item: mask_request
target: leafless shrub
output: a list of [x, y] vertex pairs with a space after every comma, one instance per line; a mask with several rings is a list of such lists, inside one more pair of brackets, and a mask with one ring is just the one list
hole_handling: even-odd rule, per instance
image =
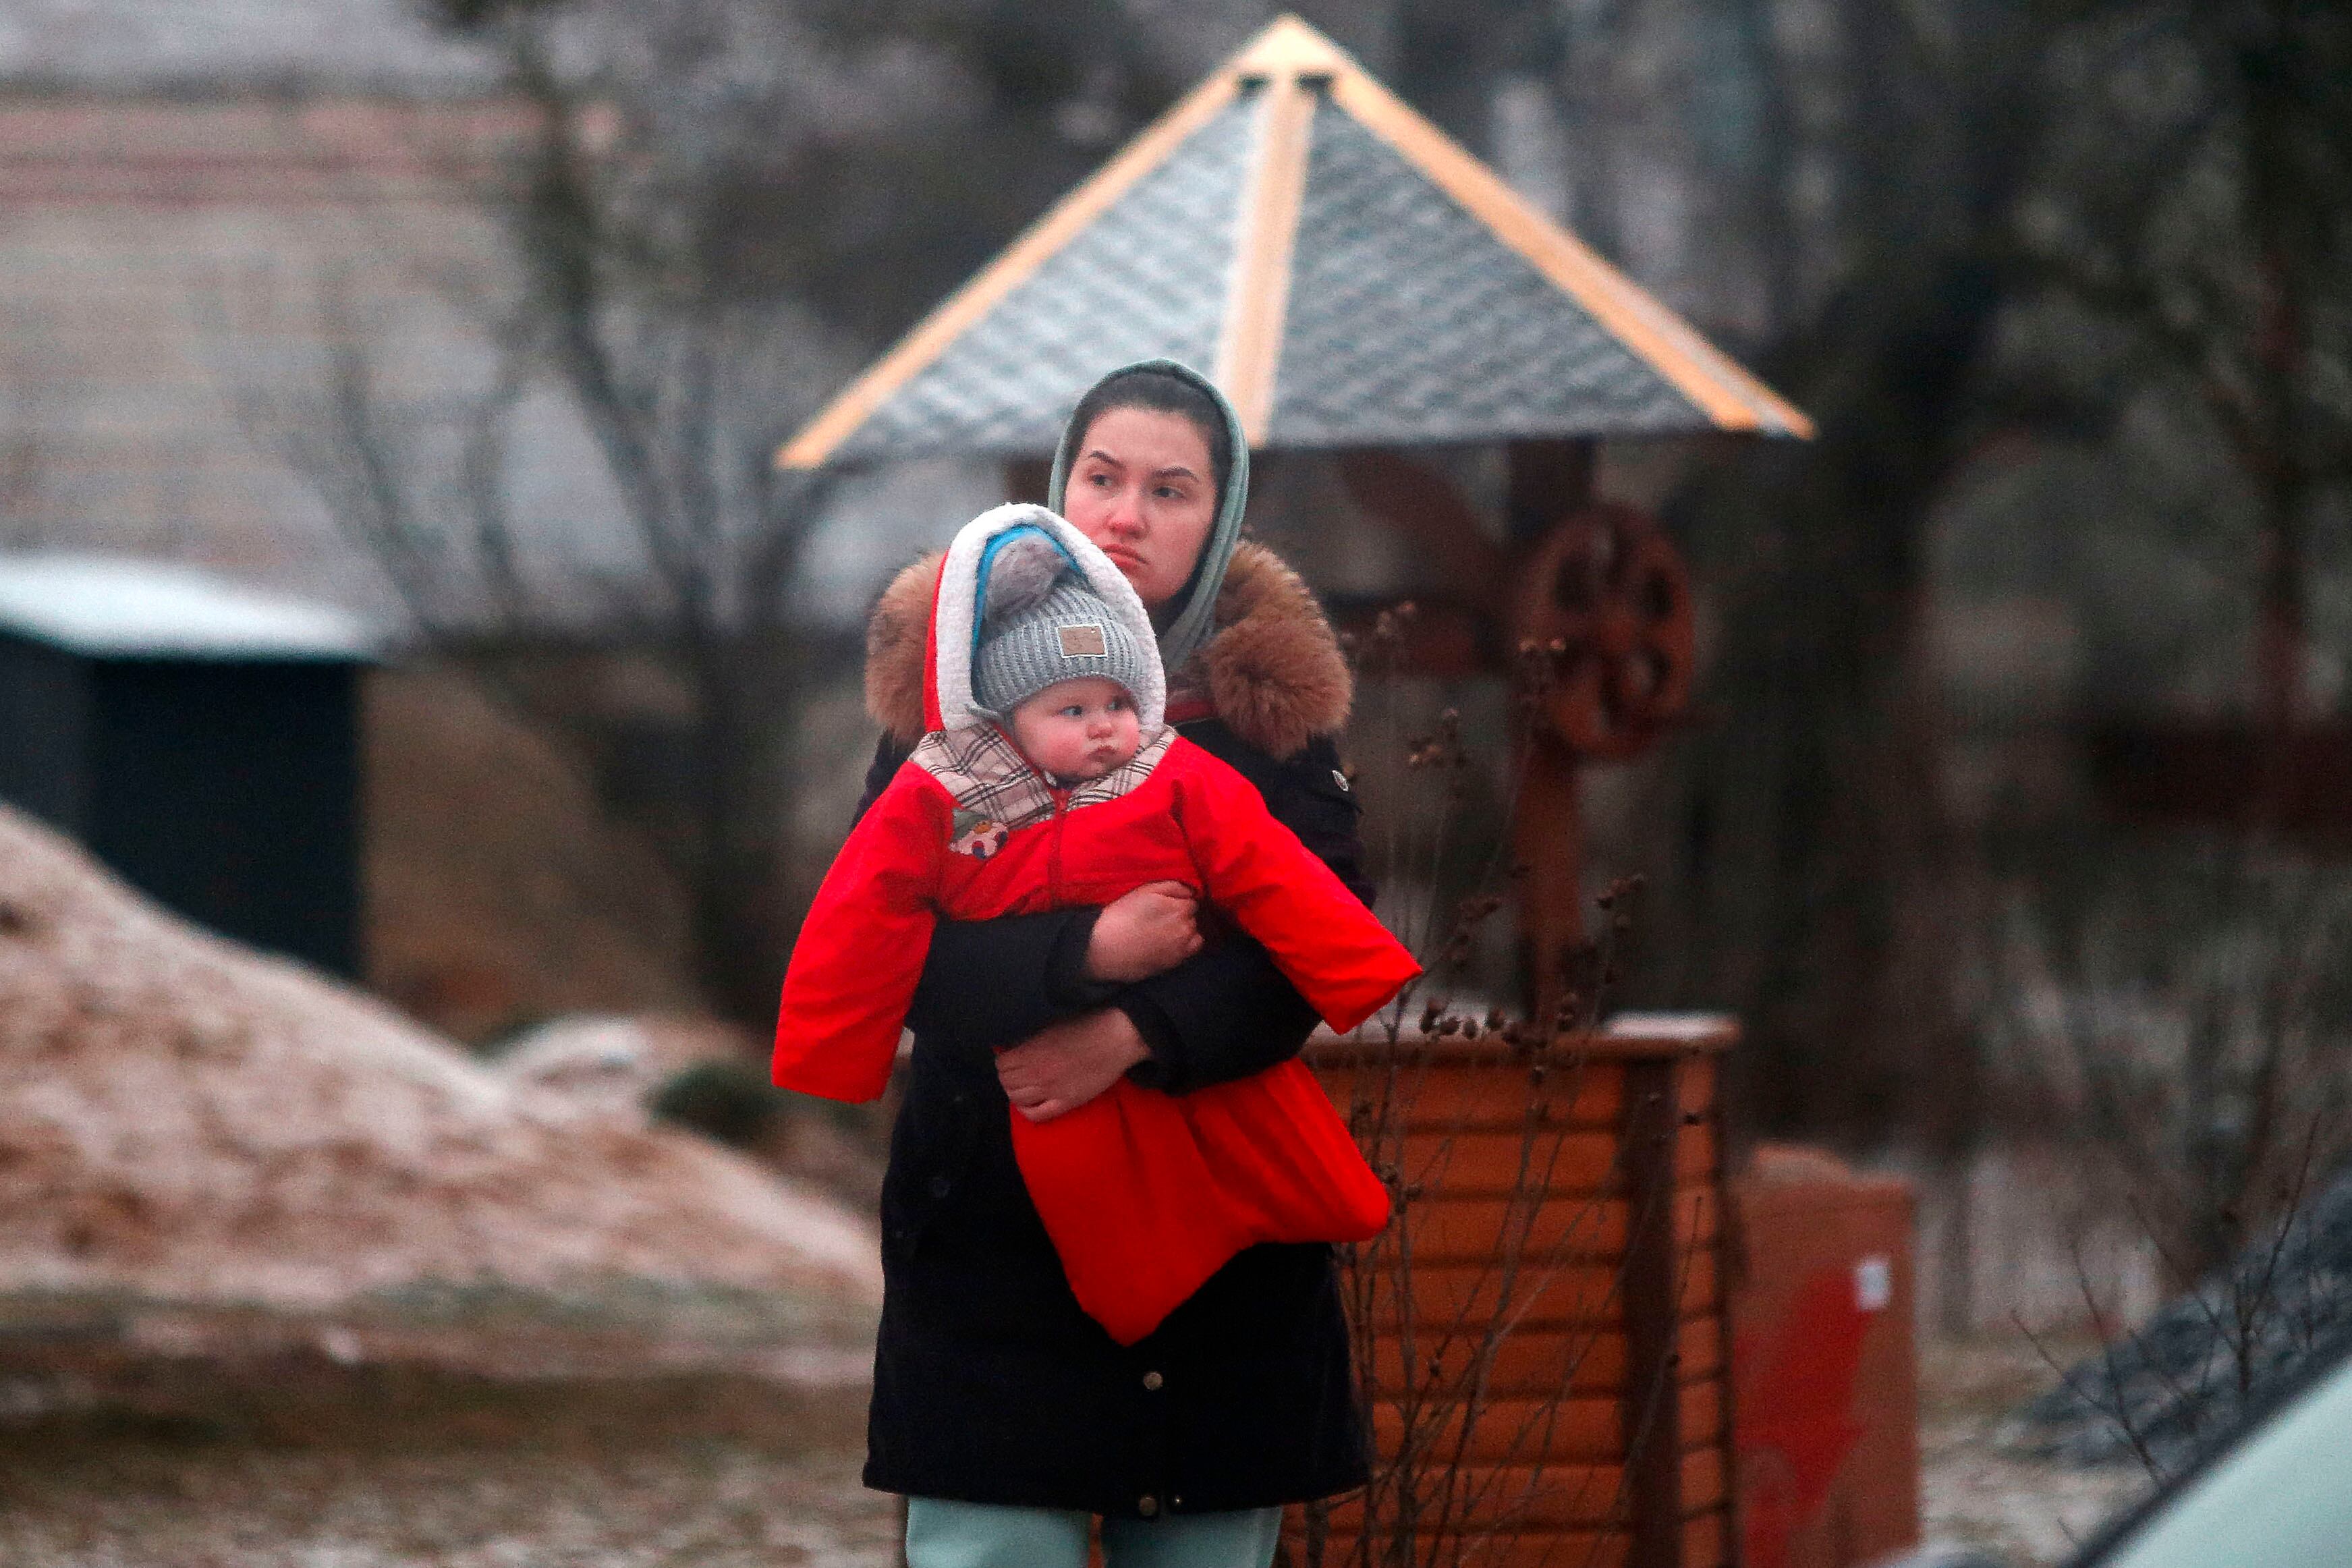
[[[2274, 1194], [2280, 1217], [2239, 1257], [2099, 1352], [2074, 1365], [2064, 1365], [2043, 1339], [2025, 1331], [2060, 1383], [2021, 1412], [2011, 1438], [2019, 1447], [2090, 1465], [2128, 1457], [2159, 1484], [2179, 1473], [2227, 1432], [2352, 1315], [2352, 1251], [2347, 1248], [2347, 1220], [2352, 1220], [2352, 1183], [2315, 1190], [2312, 1162], [2321, 1141], [2314, 1125], [2296, 1172]], [[2097, 1286], [2078, 1257], [2075, 1276], [2086, 1307], [2096, 1308]]]
[[[2069, 910], [2012, 911], [2006, 956], [2015, 1004], [2000, 1032], [1997, 1063], [2016, 1093], [2038, 1098], [2147, 1237], [2179, 1297], [2098, 1355], [2065, 1372], [2060, 1387], [2024, 1412], [2019, 1441], [2088, 1463], [2131, 1456], [2159, 1479], [2183, 1467], [2352, 1310], [2352, 1181], [2327, 1178], [2352, 1145], [2352, 1037], [2340, 956], [2352, 931], [2352, 889], [2342, 877], [2254, 840], [2214, 846], [2189, 858], [2150, 857]], [[2096, 1322], [2097, 1286], [2077, 1258], [2078, 1287]]]
[[2352, 979], [2340, 960], [2352, 935], [2352, 881], [2260, 843], [2228, 843], [2182, 856], [2156, 852], [2114, 858], [2102, 885], [2011, 905], [1999, 953], [2008, 1005], [1991, 1020], [1993, 1068], [2012, 1088], [2011, 1105], [2032, 1105], [2086, 1152], [2139, 1214], [2178, 1289], [2192, 1286], [2270, 1231], [2309, 1172], [2333, 1166], [2352, 1133]]
[[[1637, 1449], [1675, 1383], [1670, 1373], [1623, 1397], [1599, 1436], [1578, 1438], [1594, 1406], [1579, 1374], [1625, 1304], [1631, 1237], [1673, 1219], [1671, 1189], [1626, 1202], [1633, 1142], [1579, 1117], [1580, 1093], [1598, 1079], [1591, 1054], [1640, 884], [1622, 881], [1599, 898], [1600, 936], [1568, 955], [1558, 1016], [1534, 1023], [1500, 1009], [1457, 1013], [1448, 999], [1484, 925], [1501, 910], [1502, 847], [1491, 847], [1444, 923], [1427, 909], [1407, 932], [1428, 973], [1326, 1064], [1345, 1087], [1345, 1106], [1361, 1148], [1390, 1185], [1398, 1217], [1379, 1238], [1346, 1250], [1343, 1275], [1361, 1405], [1372, 1427], [1373, 1477], [1362, 1498], [1307, 1507], [1303, 1563], [1412, 1568], [1474, 1563], [1525, 1529], [1547, 1530], [1567, 1516], [1591, 1521], [1590, 1533], [1560, 1536], [1566, 1564], [1630, 1526], [1629, 1465], [1606, 1482], [1608, 1455]], [[1423, 847], [1416, 865], [1392, 848], [1391, 865], [1432, 887], [1445, 886], [1469, 756], [1457, 713], [1448, 710], [1430, 734], [1396, 738], [1380, 762], [1412, 775], [1420, 787], [1391, 795], [1428, 819], [1383, 826], [1398, 842]], [[1356, 654], [1369, 675], [1383, 674], [1412, 615], [1407, 605], [1382, 616]], [[1521, 756], [1539, 674], [1523, 679], [1512, 754]], [[1695, 1226], [1673, 1225], [1678, 1279], [1696, 1261]], [[1465, 1230], [1445, 1234], [1435, 1204], [1467, 1194]]]
[[[390, 579], [422, 644], [478, 674], [511, 711], [551, 737], [589, 773], [625, 747], [612, 715], [584, 699], [562, 656], [625, 649], [656, 669], [669, 697], [673, 785], [631, 821], [668, 860], [687, 895], [699, 988], [721, 1011], [751, 1020], [772, 1012], [773, 974], [799, 900], [786, 834], [814, 657], [793, 596], [809, 542], [838, 477], [778, 473], [771, 456], [835, 368], [803, 363], [790, 346], [813, 337], [789, 304], [736, 289], [706, 268], [680, 205], [692, 182], [642, 116], [554, 68], [550, 35], [531, 17], [496, 30], [525, 126], [515, 165], [467, 191], [488, 205], [504, 247], [478, 275], [446, 270], [430, 280], [442, 342], [420, 351], [417, 321], [388, 314], [383, 279], [355, 266], [325, 266], [305, 287], [264, 273], [221, 277], [197, 302], [215, 342], [221, 377], [250, 437], [281, 459]], [[516, 478], [527, 460], [548, 465], [551, 421], [568, 426], [601, 504], [561, 525], [519, 516]], [[724, 194], [708, 181], [692, 190], [707, 208]]]

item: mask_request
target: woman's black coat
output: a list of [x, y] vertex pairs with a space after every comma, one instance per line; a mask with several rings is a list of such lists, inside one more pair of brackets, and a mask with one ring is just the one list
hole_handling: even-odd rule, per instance
[[[1328, 1496], [1362, 1484], [1367, 1458], [1330, 1247], [1264, 1244], [1238, 1255], [1142, 1342], [1122, 1349], [1077, 1307], [1017, 1171], [992, 1054], [1072, 1014], [1109, 1004], [1128, 1012], [1154, 1054], [1133, 1076], [1173, 1093], [1244, 1076], [1295, 1055], [1314, 1025], [1313, 1015], [1256, 942], [1230, 933], [1167, 973], [1122, 988], [1087, 981], [1081, 968], [1097, 909], [979, 921], [940, 921], [908, 1020], [917, 1040], [880, 1203], [886, 1288], [869, 1426], [868, 1487], [913, 1495], [1145, 1517], [1248, 1508]], [[1271, 810], [1366, 900], [1354, 802], [1328, 739], [1277, 763], [1213, 717], [1178, 727], [1256, 784]], [[906, 752], [886, 738], [868, 779], [869, 805]]]

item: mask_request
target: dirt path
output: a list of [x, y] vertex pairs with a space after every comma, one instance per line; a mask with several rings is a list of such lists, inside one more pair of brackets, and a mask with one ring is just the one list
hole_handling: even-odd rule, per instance
[[896, 1561], [896, 1502], [857, 1486], [857, 1456], [835, 1452], [788, 1455], [735, 1443], [683, 1443], [618, 1454], [478, 1449], [425, 1454], [124, 1444], [0, 1468], [0, 1562], [19, 1568], [638, 1568], [692, 1563], [697, 1568], [887, 1568]]

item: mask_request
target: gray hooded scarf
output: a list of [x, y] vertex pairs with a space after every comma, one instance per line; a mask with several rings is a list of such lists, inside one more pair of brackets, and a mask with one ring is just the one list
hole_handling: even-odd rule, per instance
[[[1204, 375], [1180, 362], [1162, 358], [1136, 362], [1108, 373], [1093, 385], [1135, 371], [1159, 371], [1195, 385], [1205, 393], [1224, 419], [1232, 457], [1220, 495], [1218, 511], [1190, 580], [1179, 596], [1179, 607], [1158, 639], [1163, 668], [1172, 679], [1212, 633], [1220, 590], [1239, 540], [1248, 495], [1249, 447], [1237, 415], [1221, 391]], [[1082, 432], [1076, 428], [1075, 413], [1059, 440], [1049, 483], [1047, 506], [1059, 516], [1065, 514], [1066, 489]]]

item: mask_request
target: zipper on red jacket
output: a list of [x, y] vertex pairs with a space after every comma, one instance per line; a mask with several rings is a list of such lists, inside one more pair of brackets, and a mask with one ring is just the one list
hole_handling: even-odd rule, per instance
[[1063, 826], [1068, 814], [1071, 791], [1055, 786], [1048, 779], [1047, 785], [1053, 806], [1047, 864], [1047, 883], [1049, 908], [1059, 908], [1061, 902]]
[[1009, 731], [1000, 724], [997, 730], [1010, 743], [1024, 767], [1046, 788], [1052, 805], [1051, 837], [1047, 855], [1046, 889], [1051, 907], [1057, 907], [1060, 900], [1062, 833], [1063, 823], [1069, 811], [1069, 802], [1074, 791], [1057, 785], [1051, 775], [1034, 763], [1013, 739]]

